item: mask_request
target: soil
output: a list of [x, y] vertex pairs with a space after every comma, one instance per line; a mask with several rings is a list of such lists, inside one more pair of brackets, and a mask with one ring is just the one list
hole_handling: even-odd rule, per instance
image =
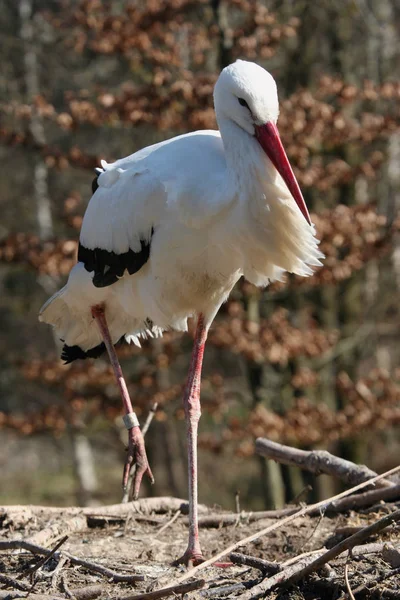
[[[43, 512], [27, 519], [16, 512], [7, 514], [7, 506], [0, 509], [0, 541], [37, 539], [38, 532], [59, 531], [42, 545], [51, 550], [63, 536], [63, 529], [69, 536], [57, 553], [42, 566], [28, 574], [43, 557], [26, 550], [3, 548], [0, 553], [0, 598], [26, 597], [27, 592], [17, 592], [16, 585], [34, 586], [28, 596], [33, 600], [44, 594], [48, 598], [83, 598], [82, 588], [96, 585], [102, 588], [87, 591], [88, 597], [111, 598], [125, 598], [173, 585], [187, 572], [187, 568], [172, 566], [172, 562], [185, 551], [188, 530], [186, 516], [179, 515], [170, 523], [176, 512], [104, 519], [84, 517], [74, 532], [66, 512]], [[345, 567], [347, 563], [349, 586], [357, 599], [370, 598], [400, 598], [400, 529], [398, 524], [391, 526], [379, 535], [366, 542], [386, 542], [397, 549], [391, 554], [386, 552], [363, 553], [353, 557], [346, 551], [322, 569], [306, 577], [297, 584], [285, 588], [280, 585], [264, 597], [279, 600], [333, 600], [351, 598], [345, 582]], [[240, 547], [237, 552], [281, 563], [306, 552], [331, 547], [361, 527], [366, 526], [399, 507], [400, 503], [386, 503], [362, 511], [332, 516], [323, 515], [316, 517], [304, 516], [245, 546]], [[223, 567], [209, 566], [195, 573], [194, 579], [205, 579], [206, 583], [202, 589], [190, 592], [185, 596], [190, 599], [221, 598], [234, 598], [245, 592], [245, 586], [258, 583], [265, 577], [259, 569], [233, 564]], [[276, 521], [272, 519], [263, 519], [251, 523], [238, 519], [237, 524], [200, 530], [200, 539], [205, 558], [209, 558], [230, 545]], [[143, 575], [145, 580], [134, 583], [113, 582], [103, 575], [60, 559], [64, 551], [121, 573]], [[216, 590], [220, 587], [244, 584], [241, 589]], [[5, 580], [5, 576], [13, 578], [13, 582]]]

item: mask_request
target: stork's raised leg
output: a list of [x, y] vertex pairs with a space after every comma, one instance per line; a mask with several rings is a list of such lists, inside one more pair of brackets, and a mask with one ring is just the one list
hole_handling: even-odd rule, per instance
[[208, 329], [204, 321], [204, 316], [200, 314], [198, 320], [194, 342], [190, 367], [183, 397], [187, 431], [188, 456], [189, 502], [189, 537], [188, 546], [183, 556], [175, 562], [194, 565], [204, 561], [200, 546], [198, 530], [198, 486], [197, 463], [197, 441], [198, 423], [201, 415], [200, 396], [201, 373], [204, 350]]
[[125, 463], [123, 477], [123, 487], [126, 488], [130, 471], [133, 464], [137, 464], [133, 483], [133, 498], [137, 500], [143, 475], [147, 474], [153, 484], [154, 479], [148, 463], [143, 436], [136, 416], [133, 410], [127, 387], [123, 375], [121, 367], [112, 342], [105, 315], [105, 311], [103, 306], [95, 306], [91, 309], [93, 317], [96, 321], [100, 331], [110, 358], [125, 410], [124, 423], [128, 430], [128, 451]]

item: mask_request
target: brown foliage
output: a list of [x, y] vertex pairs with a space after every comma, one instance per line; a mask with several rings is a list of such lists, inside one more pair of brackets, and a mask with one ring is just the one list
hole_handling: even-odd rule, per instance
[[[221, 1], [216, 12], [207, 0], [154, 0], [144, 3], [122, 3], [120, 10], [110, 10], [110, 4], [99, 0], [81, 0], [72, 7], [65, 1], [62, 12], [46, 14], [68, 52], [116, 55], [129, 65], [130, 79], [119, 84], [65, 92], [63, 102], [39, 95], [30, 104], [14, 102], [0, 106], [4, 123], [0, 131], [0, 144], [41, 153], [49, 167], [93, 169], [101, 159], [76, 146], [75, 135], [82, 126], [115, 128], [145, 126], [161, 131], [180, 132], [217, 126], [211, 100], [223, 48], [232, 61], [236, 58], [270, 60], [282, 42], [295, 37], [300, 23], [294, 17], [283, 23], [260, 2], [247, 0]], [[327, 208], [312, 216], [326, 259], [313, 278], [289, 277], [285, 284], [272, 284], [267, 293], [338, 283], [348, 279], [371, 259], [379, 259], [390, 251], [394, 234], [400, 230], [400, 219], [389, 222], [372, 203], [359, 206], [332, 205], [341, 188], [351, 187], [358, 176], [371, 181], [379, 176], [386, 157], [387, 140], [399, 129], [400, 82], [388, 81], [378, 85], [366, 80], [358, 86], [325, 74], [311, 89], [299, 89], [281, 102], [279, 129], [301, 186], [329, 195]], [[285, 414], [277, 414], [258, 404], [247, 419], [230, 417], [217, 436], [209, 433], [201, 438], [202, 446], [219, 451], [227, 440], [239, 441], [241, 454], [252, 453], [251, 437], [263, 435], [285, 442], [307, 445], [348, 437], [367, 428], [381, 429], [399, 422], [399, 386], [384, 371], [375, 371], [354, 383], [345, 372], [339, 373], [335, 383], [338, 395], [347, 399], [344, 407], [335, 412], [323, 403], [315, 404], [303, 397], [295, 399]], [[309, 313], [302, 314], [303, 328], [296, 327], [288, 310], [282, 308], [257, 323], [249, 320], [242, 305], [255, 290], [241, 281], [235, 300], [231, 300], [210, 333], [210, 345], [239, 354], [251, 365], [269, 364], [278, 370], [293, 366], [298, 357], [311, 359], [330, 352], [339, 338], [339, 331], [323, 329]], [[65, 366], [54, 360], [36, 360], [20, 365], [24, 377], [53, 389], [62, 399], [61, 405], [43, 408], [24, 417], [0, 414], [0, 427], [9, 427], [26, 434], [46, 430], [60, 435], [68, 422], [95, 419], [100, 412], [112, 419], [121, 412], [110, 366], [102, 361], [87, 361]], [[77, 239], [40, 240], [35, 234], [15, 233], [0, 241], [0, 262], [22, 264], [55, 278], [66, 277], [76, 260]], [[147, 342], [140, 354], [146, 358], [140, 372], [130, 379], [129, 388], [139, 413], [144, 412], [150, 401], [161, 405], [156, 419], [167, 419], [166, 405], [181, 396], [182, 384], [161, 386], [157, 376], [160, 371], [175, 366], [181, 350], [173, 333], [166, 333], [156, 353]], [[216, 372], [203, 382], [203, 403], [216, 422], [223, 423], [224, 377]], [[308, 366], [297, 366], [288, 379], [297, 392], [319, 385], [318, 374]], [[33, 117], [39, 117], [45, 126], [59, 132], [60, 145], [43, 143], [33, 138], [29, 127]], [[64, 202], [64, 216], [69, 225], [78, 230], [82, 221], [79, 195], [72, 191]], [[118, 350], [122, 358], [138, 354], [139, 349], [123, 346]], [[179, 408], [176, 416], [184, 418]]]

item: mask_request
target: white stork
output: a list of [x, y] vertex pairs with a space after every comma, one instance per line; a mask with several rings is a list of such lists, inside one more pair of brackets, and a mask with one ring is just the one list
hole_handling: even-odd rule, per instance
[[40, 320], [53, 325], [64, 343], [62, 356], [68, 363], [77, 358], [97, 357], [106, 349], [110, 357], [125, 408], [124, 422], [129, 432], [129, 449], [124, 471], [125, 486], [133, 461], [137, 466], [133, 492], [136, 499], [144, 473], [153, 478], [147, 459], [143, 439], [114, 348], [121, 337], [138, 344], [141, 337], [162, 335], [163, 330], [187, 331], [188, 317], [198, 318], [192, 357], [183, 399], [187, 424], [190, 519], [188, 546], [180, 562], [195, 564], [203, 560], [198, 534], [197, 505], [197, 432], [200, 415], [200, 383], [203, 354], [208, 330], [219, 308], [241, 276], [257, 286], [264, 286], [288, 272], [309, 277], [322, 257], [307, 208], [280, 139], [276, 125], [279, 109], [276, 84], [272, 76], [257, 64], [239, 60], [221, 72], [214, 91], [214, 103], [219, 130], [199, 131], [179, 136], [143, 149], [111, 164], [102, 163], [82, 225], [77, 263], [72, 269], [66, 286], [49, 299], [40, 311]]

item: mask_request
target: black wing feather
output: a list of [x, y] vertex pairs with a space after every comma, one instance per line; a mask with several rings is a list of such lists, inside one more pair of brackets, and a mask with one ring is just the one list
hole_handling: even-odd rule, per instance
[[68, 364], [78, 359], [97, 358], [105, 352], [106, 348], [104, 343], [102, 343], [92, 348], [87, 351], [82, 350], [78, 345], [70, 346], [64, 344], [61, 355], [61, 359], [66, 362], [63, 364]]
[[89, 249], [79, 243], [78, 252], [78, 261], [83, 263], [85, 268], [89, 272], [94, 272], [93, 283], [97, 288], [105, 287], [113, 284], [121, 278], [126, 270], [131, 275], [139, 271], [148, 260], [150, 255], [150, 245], [151, 241], [141, 240], [141, 251], [135, 252], [131, 249], [124, 253], [119, 254], [99, 248]]

